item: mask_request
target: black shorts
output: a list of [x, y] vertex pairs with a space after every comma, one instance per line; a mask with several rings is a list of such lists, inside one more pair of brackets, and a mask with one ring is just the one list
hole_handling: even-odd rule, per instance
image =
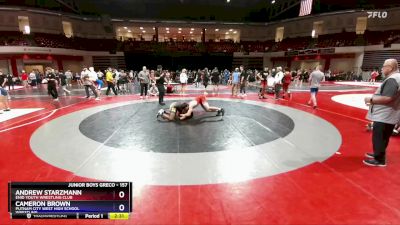
[[211, 81], [213, 85], [219, 84], [220, 80], [219, 78], [212, 78]]

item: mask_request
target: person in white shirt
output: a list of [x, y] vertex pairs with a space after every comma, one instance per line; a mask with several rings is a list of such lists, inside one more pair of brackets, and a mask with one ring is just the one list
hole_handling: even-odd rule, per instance
[[281, 90], [282, 88], [282, 80], [284, 76], [284, 75], [282, 71], [282, 67], [277, 67], [277, 72], [274, 78], [275, 95], [275, 99], [279, 99]]
[[98, 78], [102, 80], [104, 76], [104, 74], [100, 69], [97, 73]]
[[181, 90], [181, 94], [184, 94], [186, 90], [187, 81], [188, 81], [187, 71], [186, 69], [182, 69], [182, 71], [180, 75]]
[[309, 77], [310, 89], [310, 93], [311, 95], [309, 100], [307, 104], [310, 105], [313, 103], [313, 108], [316, 109], [317, 107], [317, 101], [316, 96], [318, 92], [320, 85], [321, 81], [324, 79], [324, 75], [322, 71], [321, 73], [321, 66], [317, 66], [315, 70], [311, 73]]
[[71, 71], [69, 70], [68, 69], [65, 73], [66, 79], [66, 86], [72, 86], [72, 76], [73, 76]]
[[32, 71], [29, 75], [29, 79], [31, 86], [33, 86], [35, 89], [36, 85], [36, 75], [34, 71]]
[[90, 67], [88, 71], [86, 68], [84, 75], [82, 77], [84, 81], [85, 90], [86, 94], [86, 98], [90, 98], [89, 89], [90, 88], [94, 94], [96, 99], [94, 100], [100, 100], [98, 93], [95, 87], [95, 83], [97, 79], [97, 73], [95, 72], [93, 67]]

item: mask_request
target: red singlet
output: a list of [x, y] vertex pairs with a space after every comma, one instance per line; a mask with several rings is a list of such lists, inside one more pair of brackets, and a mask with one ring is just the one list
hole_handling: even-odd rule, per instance
[[194, 99], [198, 102], [197, 103], [202, 105], [205, 101], [206, 103], [206, 96], [202, 95], [200, 96], [198, 96]]

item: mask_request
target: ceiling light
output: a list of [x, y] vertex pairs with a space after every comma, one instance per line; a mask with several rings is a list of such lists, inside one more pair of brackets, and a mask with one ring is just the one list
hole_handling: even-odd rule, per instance
[[166, 29], [167, 30], [169, 30], [168, 26]]
[[232, 29], [228, 30], [231, 32], [234, 30]]
[[179, 31], [183, 30], [181, 29], [183, 28], [178, 28]]
[[191, 32], [190, 30], [190, 34], [193, 34], [192, 30]]
[[155, 30], [155, 27], [153, 27], [153, 30]]
[[124, 29], [129, 29], [126, 27], [124, 27]]
[[216, 32], [220, 31], [218, 30], [220, 29], [215, 29]]
[[232, 32], [235, 34], [238, 32], [236, 31]]
[[131, 30], [128, 30], [129, 33], [131, 33]]
[[231, 0], [227, 0], [227, 3], [231, 2], [229, 1]]
[[192, 28], [191, 28], [192, 31], [196, 29]]
[[229, 34], [229, 32], [224, 33], [227, 34]]
[[179, 35], [181, 32], [182, 31], [178, 31]]
[[140, 27], [141, 30], [143, 30], [143, 27]]
[[271, 0], [273, 1], [270, 3], [274, 4], [275, 2], [275, 0]]
[[147, 31], [144, 30], [141, 32], [145, 33]]
[[167, 33], [170, 33], [168, 30]]

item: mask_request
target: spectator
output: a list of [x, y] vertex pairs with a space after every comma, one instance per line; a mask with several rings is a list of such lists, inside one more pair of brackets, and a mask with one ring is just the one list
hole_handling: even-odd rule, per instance
[[34, 88], [36, 87], [36, 80], [37, 82], [36, 77], [36, 75], [34, 71], [32, 70], [30, 74], [29, 75], [29, 81], [30, 85]]
[[143, 66], [142, 71], [140, 71], [138, 76], [140, 84], [141, 90], [140, 98], [143, 99], [143, 96], [144, 94], [147, 99], [148, 97], [147, 95], [148, 91], [148, 85], [150, 81], [149, 72], [146, 67], [147, 66]]
[[21, 77], [22, 82], [22, 86], [26, 88], [27, 86], [28, 88], [28, 75], [25, 71], [25, 70], [20, 71], [22, 72]]
[[115, 95], [118, 95], [116, 90], [115, 87], [115, 81], [112, 74], [112, 69], [110, 68], [109, 67], [106, 71], [106, 80], [108, 88], [107, 86], [107, 88], [106, 95], [107, 97], [110, 91], [111, 88]]
[[283, 86], [282, 84], [283, 90], [283, 98], [285, 98], [286, 94], [289, 98], [290, 96], [289, 87], [291, 83], [292, 77], [290, 70], [287, 66], [285, 69], [285, 71], [283, 79]]
[[320, 86], [320, 84], [324, 77], [324, 75], [321, 70], [321, 66], [317, 66], [315, 70], [314, 71], [310, 73], [309, 77], [310, 89], [310, 98], [308, 102], [308, 105], [312, 105], [310, 104], [313, 103], [313, 108], [316, 109], [317, 107], [317, 101], [316, 97]]
[[389, 143], [389, 140], [395, 126], [399, 122], [400, 114], [400, 93], [399, 89], [400, 85], [400, 74], [398, 70], [398, 63], [396, 59], [386, 59], [382, 68], [383, 75], [387, 77], [373, 95], [364, 99], [365, 103], [371, 105], [366, 118], [373, 122], [372, 137], [373, 153], [366, 153], [367, 159], [363, 160], [363, 163], [369, 166], [377, 166], [382, 167], [386, 166], [386, 149]]
[[276, 73], [274, 79], [275, 96], [275, 99], [279, 99], [280, 98], [280, 94], [282, 87], [282, 82], [284, 75], [282, 71], [282, 67], [277, 67], [276, 69]]

